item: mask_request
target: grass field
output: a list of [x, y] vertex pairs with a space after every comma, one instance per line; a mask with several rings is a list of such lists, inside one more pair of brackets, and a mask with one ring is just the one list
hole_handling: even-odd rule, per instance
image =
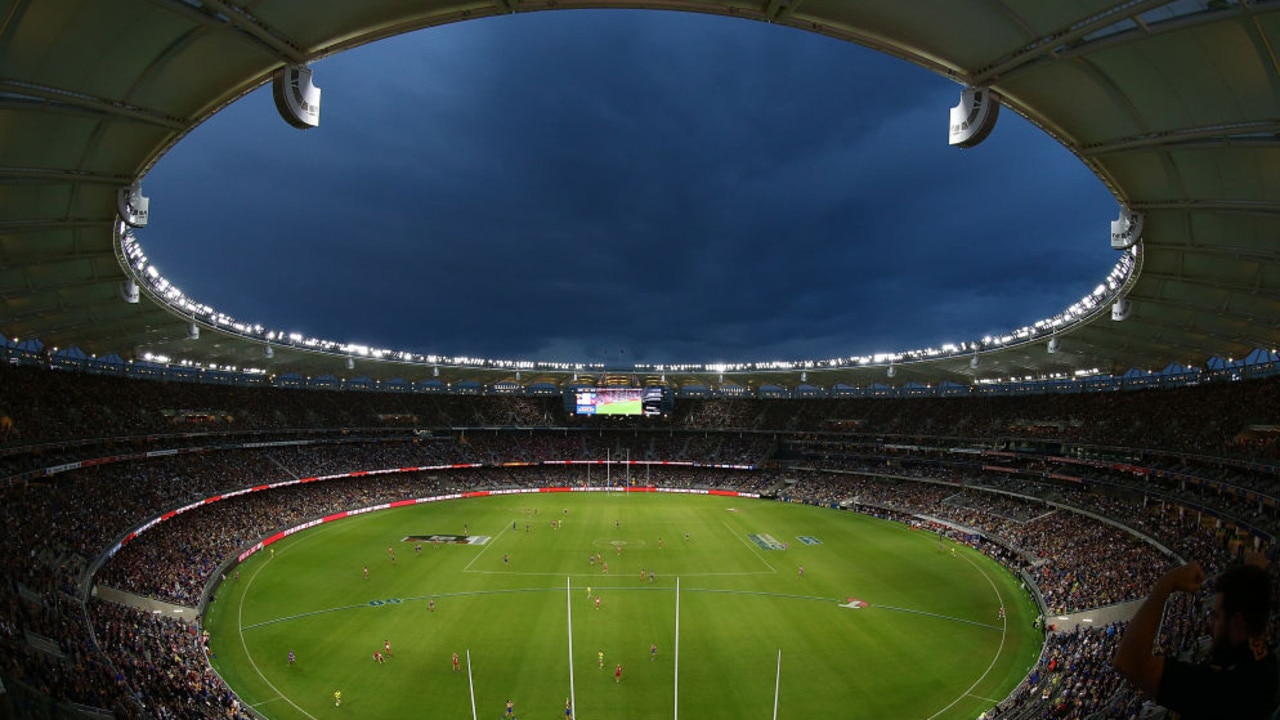
[[[509, 698], [520, 718], [562, 718], [569, 696], [579, 720], [773, 718], [784, 718], [971, 719], [1007, 695], [1037, 659], [1041, 634], [1031, 628], [1036, 611], [1011, 574], [979, 553], [950, 543], [941, 551], [936, 535], [851, 513], [761, 500], [662, 494], [578, 493], [503, 496], [432, 503], [357, 516], [290, 536], [241, 565], [239, 579], [224, 583], [205, 614], [215, 666], [246, 703], [273, 720], [344, 718], [473, 718], [501, 718]], [[463, 533], [464, 523], [471, 535], [490, 538], [483, 544], [424, 544], [420, 556], [406, 536]], [[766, 535], [787, 549], [765, 549], [749, 536]], [[386, 640], [394, 653], [381, 665], [372, 658]], [[860, 610], [841, 606], [851, 597], [869, 604]], [[599, 552], [609, 574], [588, 558]], [[460, 672], [450, 666], [454, 651], [462, 658]], [[615, 665], [623, 665], [622, 682], [615, 682]], [[1008, 621], [996, 617], [1003, 603]]]

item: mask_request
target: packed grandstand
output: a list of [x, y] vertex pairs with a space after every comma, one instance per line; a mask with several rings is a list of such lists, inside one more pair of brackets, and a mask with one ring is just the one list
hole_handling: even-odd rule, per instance
[[[276, 531], [334, 513], [408, 498], [474, 490], [582, 485], [592, 481], [582, 467], [553, 461], [614, 458], [693, 463], [645, 466], [643, 482], [656, 487], [740, 489], [782, 502], [812, 503], [938, 529], [975, 546], [1022, 576], [1043, 610], [1046, 637], [1040, 663], [992, 712], [999, 717], [1137, 717], [1145, 703], [1110, 667], [1109, 659], [1125, 623], [1057, 627], [1054, 618], [1140, 599], [1164, 568], [1196, 558], [1214, 573], [1247, 548], [1273, 552], [1280, 465], [1273, 464], [1280, 381], [1272, 379], [1102, 394], [1044, 394], [1002, 399], [794, 400], [721, 399], [680, 401], [671, 416], [634, 426], [615, 418], [575, 422], [558, 398], [444, 396], [223, 387], [67, 373], [26, 364], [13, 354], [1, 367], [0, 473], [6, 478], [3, 507], [8, 536], [3, 552], [4, 678], [10, 701], [35, 717], [103, 711], [122, 717], [189, 718], [250, 717], [208, 665], [198, 625], [97, 599], [100, 589], [109, 588], [199, 610], [240, 551]], [[1199, 602], [1184, 598], [1166, 616], [1160, 643], [1163, 653], [1193, 656], [1204, 652]], [[206, 498], [279, 482], [283, 486], [194, 507], [157, 524], [153, 520]], [[349, 477], [363, 470], [465, 467]], [[331, 479], [303, 484], [288, 481], [317, 476]], [[110, 555], [128, 535], [148, 528]]]

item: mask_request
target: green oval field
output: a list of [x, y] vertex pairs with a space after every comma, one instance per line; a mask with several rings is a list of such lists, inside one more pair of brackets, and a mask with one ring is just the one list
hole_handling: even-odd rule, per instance
[[[847, 512], [761, 500], [674, 494], [539, 493], [437, 502], [358, 516], [298, 533], [253, 556], [222, 586], [205, 613], [214, 665], [248, 705], [273, 720], [452, 718], [501, 718], [509, 698], [520, 718], [562, 718], [569, 697], [578, 720], [859, 717], [928, 720], [972, 718], [1008, 695], [1035, 663], [1042, 636], [1031, 627], [1036, 611], [1014, 576], [981, 554], [908, 527]], [[411, 538], [465, 534], [471, 544], [422, 541], [420, 554]], [[373, 657], [389, 641], [391, 652], [380, 665]]]

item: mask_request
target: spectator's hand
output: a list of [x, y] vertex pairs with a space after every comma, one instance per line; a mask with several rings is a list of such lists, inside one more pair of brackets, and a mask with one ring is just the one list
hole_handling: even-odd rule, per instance
[[1161, 581], [1168, 583], [1172, 591], [1195, 592], [1199, 591], [1205, 579], [1205, 574], [1199, 562], [1193, 561], [1168, 572]]
[[1245, 552], [1244, 557], [1244, 564], [1256, 566], [1266, 570], [1271, 563], [1265, 554], [1256, 551], [1250, 550]]

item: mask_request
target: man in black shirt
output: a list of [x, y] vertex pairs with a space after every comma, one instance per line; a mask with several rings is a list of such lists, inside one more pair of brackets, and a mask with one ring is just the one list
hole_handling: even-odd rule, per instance
[[1198, 592], [1204, 581], [1204, 570], [1194, 562], [1174, 569], [1162, 576], [1129, 624], [1112, 661], [1119, 672], [1145, 694], [1186, 720], [1202, 718], [1268, 719], [1273, 708], [1278, 679], [1276, 658], [1264, 640], [1270, 608], [1271, 581], [1266, 569], [1249, 564], [1231, 568], [1218, 578], [1211, 619], [1212, 648], [1209, 662], [1196, 664], [1151, 654], [1167, 597], [1176, 591]]

